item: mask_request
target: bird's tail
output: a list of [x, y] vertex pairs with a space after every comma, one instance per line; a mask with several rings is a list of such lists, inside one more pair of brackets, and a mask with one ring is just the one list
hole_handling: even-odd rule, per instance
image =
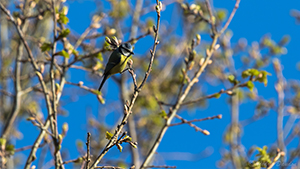
[[98, 91], [100, 91], [103, 85], [107, 79], [109, 77], [106, 75], [104, 75], [103, 79], [99, 87]]

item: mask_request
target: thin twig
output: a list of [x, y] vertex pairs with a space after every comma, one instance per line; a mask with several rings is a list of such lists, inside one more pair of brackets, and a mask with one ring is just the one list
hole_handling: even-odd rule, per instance
[[210, 4], [209, 0], [205, 0], [206, 5], [210, 16], [210, 22], [209, 22], [211, 25], [213, 34], [217, 34], [217, 32], [215, 24], [215, 18], [213, 14], [212, 8]]
[[198, 122], [209, 120], [212, 120], [218, 118], [216, 119], [221, 119], [222, 117], [222, 116], [220, 113], [219, 115], [208, 117], [200, 119], [196, 119], [188, 121], [184, 119], [182, 119], [178, 118], [183, 122], [171, 124], [168, 126], [175, 126], [185, 124], [187, 123]]
[[[27, 146], [15, 149], [15, 152], [19, 152], [27, 150], [32, 148], [34, 146], [30, 145], [28, 146]], [[44, 142], [37, 147], [40, 148], [46, 145], [47, 143], [48, 142]]]
[[89, 167], [89, 164], [91, 160], [90, 159], [90, 138], [91, 134], [89, 131], [87, 134], [87, 140], [86, 144], [87, 148], [87, 154], [86, 165], [86, 169], [90, 168]]
[[81, 160], [86, 158], [84, 155], [83, 157], [79, 157], [79, 158], [66, 161], [63, 162], [63, 164], [73, 163], [81, 161]]
[[[185, 105], [193, 104], [201, 101], [207, 99], [214, 98], [220, 94], [224, 94], [225, 93], [230, 95], [234, 94], [233, 90], [237, 88], [244, 87], [246, 87], [248, 82], [247, 80], [246, 82], [239, 84], [237, 84], [233, 86], [230, 88], [223, 90], [225, 89], [222, 89], [218, 92], [201, 97], [194, 100], [186, 101], [181, 104], [182, 106]], [[172, 106], [175, 104], [167, 103], [166, 103], [162, 101], [158, 101], [158, 103], [166, 106]], [[257, 79], [252, 79], [249, 81], [254, 81]]]
[[2, 93], [7, 96], [12, 97], [16, 96], [14, 94], [2, 89], [0, 89], [0, 93]]
[[281, 152], [278, 148], [278, 152], [276, 156], [272, 162], [267, 168], [267, 169], [271, 169], [280, 158], [280, 157], [284, 157], [285, 155], [285, 154], [282, 150]]
[[176, 114], [175, 117], [179, 119], [184, 123], [182, 124], [187, 124], [193, 128], [197, 131], [198, 131], [205, 135], [210, 135], [210, 132], [206, 130], [204, 130], [197, 126], [186, 120], [180, 116]]
[[[137, 34], [141, 11], [141, 10], [143, 6], [143, 1], [145, 0], [136, 0], [134, 12], [132, 19], [132, 22], [130, 34], [130, 40], [126, 42], [131, 42], [135, 43], [138, 39], [142, 38], [150, 34], [150, 30], [148, 30], [146, 34], [142, 35], [139, 37], [135, 38]], [[133, 116], [128, 117], [128, 128], [129, 134], [133, 140], [137, 141], [136, 121], [135, 121]], [[140, 157], [138, 149], [132, 146], [130, 146], [131, 154], [131, 163], [138, 167], [140, 166]], [[122, 95], [121, 93], [122, 101], [122, 105], [126, 104], [126, 100], [128, 100], [130, 96], [130, 90], [127, 89], [127, 85], [126, 83], [122, 83], [121, 85], [121, 89]], [[129, 72], [132, 76], [134, 84], [134, 88], [136, 91], [137, 85], [134, 71], [132, 68], [132, 62], [128, 62], [129, 68]], [[124, 76], [122, 76], [121, 81], [122, 82], [124, 82]]]
[[57, 22], [56, 11], [55, 0], [53, 0], [51, 1], [52, 5], [52, 14], [54, 27], [53, 28], [53, 37], [52, 54], [49, 72], [50, 72], [50, 80], [52, 95], [52, 112], [49, 112], [50, 120], [50, 125], [53, 135], [54, 133], [53, 141], [55, 149], [54, 153], [55, 167], [57, 169], [57, 168], [61, 168], [64, 169], [64, 168], [60, 152], [59, 144], [58, 137], [58, 132], [57, 123], [58, 125], [57, 118], [57, 106], [56, 102], [57, 100], [57, 96], [55, 82], [54, 71], [55, 57], [57, 42]]
[[104, 53], [102, 52], [107, 51], [103, 48], [101, 49], [99, 49], [91, 53], [87, 54], [84, 55], [79, 58], [76, 58], [65, 66], [65, 67], [69, 67], [79, 61], [81, 61], [85, 59], [89, 58], [93, 56], [95, 56], [99, 53]]
[[15, 90], [14, 101], [13, 110], [5, 122], [5, 126], [3, 127], [2, 134], [2, 138], [7, 138], [9, 134], [10, 133], [16, 118], [20, 110], [21, 105], [21, 101], [22, 93], [20, 76], [21, 74], [21, 62], [16, 61], [18, 60], [22, 57], [23, 53], [23, 46], [20, 40], [17, 52], [17, 55], [15, 63], [15, 81], [14, 86]]
[[[284, 100], [285, 94], [284, 96], [284, 91], [286, 84], [285, 85], [285, 80], [282, 74], [282, 70], [280, 61], [278, 59], [274, 59], [273, 62], [274, 69], [278, 80], [275, 86], [278, 96], [278, 102], [277, 115], [278, 113], [277, 120], [277, 139], [278, 145], [280, 150], [285, 151], [284, 137], [283, 130], [283, 125], [284, 109], [285, 105]], [[283, 160], [280, 162], [284, 162], [284, 158], [280, 159]]]
[[237, 9], [238, 9], [240, 1], [241, 0], [236, 0], [236, 2], [234, 8], [231, 13], [227, 21], [224, 26], [219, 33], [219, 34], [223, 34], [223, 32], [227, 29], [233, 18], [235, 14]]
[[175, 166], [169, 166], [165, 165], [163, 166], [159, 166], [149, 165], [151, 166], [146, 166], [143, 168], [178, 168]]
[[230, 152], [230, 154], [229, 154], [234, 168], [240, 168], [242, 167], [240, 157], [238, 150], [238, 140], [239, 122], [239, 103], [240, 105], [239, 96], [237, 95], [235, 95], [230, 98], [231, 100], [231, 117], [230, 132], [230, 136], [231, 138], [229, 142]]
[[76, 83], [66, 81], [66, 85], [67, 84], [80, 87], [81, 88], [92, 93], [96, 95], [99, 95], [99, 92], [96, 90], [92, 88], [90, 88], [86, 86], [83, 85], [82, 82]]
[[139, 36], [135, 38], [132, 38], [125, 42], [126, 43], [134, 42], [139, 40], [151, 34], [151, 32], [149, 29], [146, 33]]
[[125, 169], [122, 167], [108, 166], [97, 166], [94, 168], [101, 169]]
[[35, 156], [37, 149], [38, 149], [40, 144], [44, 137], [47, 132], [46, 132], [45, 128], [48, 128], [50, 124], [50, 120], [48, 119], [47, 119], [44, 125], [44, 129], [41, 130], [40, 133], [36, 139], [33, 145], [30, 153], [28, 157], [24, 168], [27, 169], [29, 169], [32, 162], [36, 159], [36, 154]]

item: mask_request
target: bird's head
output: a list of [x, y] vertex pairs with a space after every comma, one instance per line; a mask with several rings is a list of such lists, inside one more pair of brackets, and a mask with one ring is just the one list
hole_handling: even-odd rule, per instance
[[119, 48], [121, 53], [125, 56], [128, 57], [133, 54], [134, 54], [133, 51], [133, 49], [130, 43], [124, 43], [126, 44], [121, 44]]

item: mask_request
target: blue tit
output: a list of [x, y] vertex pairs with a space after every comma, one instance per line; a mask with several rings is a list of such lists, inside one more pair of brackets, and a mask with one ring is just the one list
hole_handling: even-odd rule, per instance
[[127, 62], [129, 58], [133, 54], [133, 49], [131, 45], [132, 44], [126, 43], [125, 44], [121, 44], [118, 48], [114, 50], [112, 54], [111, 54], [108, 62], [106, 65], [103, 76], [103, 79], [98, 90], [100, 91], [103, 85], [107, 79], [111, 76], [115, 74], [120, 73], [125, 69]]

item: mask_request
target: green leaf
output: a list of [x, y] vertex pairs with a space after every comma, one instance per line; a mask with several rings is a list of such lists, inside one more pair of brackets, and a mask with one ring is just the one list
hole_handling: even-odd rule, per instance
[[58, 55], [60, 55], [66, 58], [69, 58], [69, 54], [64, 50], [63, 50], [59, 52], [58, 51]]
[[61, 9], [61, 14], [62, 12], [65, 16], [67, 14], [69, 9], [68, 8], [67, 6], [63, 6], [62, 11]]
[[221, 21], [225, 20], [226, 16], [227, 16], [227, 12], [224, 10], [220, 10], [218, 11], [217, 12], [217, 16]]
[[255, 76], [255, 77], [259, 75], [260, 73], [260, 71], [256, 69], [248, 69], [242, 72], [242, 77], [245, 78], [249, 77], [250, 76]]
[[111, 42], [116, 46], [119, 46], [119, 42], [116, 36], [114, 36], [111, 38]]
[[271, 52], [276, 55], [282, 54], [282, 47], [278, 46], [274, 46], [271, 48]]
[[268, 147], [266, 146], [262, 147], [264, 148], [259, 148], [258, 146], [257, 150], [260, 152], [254, 156], [258, 157], [258, 162], [260, 162], [262, 167], [266, 168], [265, 167], [269, 164], [272, 162], [271, 161], [269, 154], [267, 152]]
[[103, 57], [101, 52], [100, 52], [95, 56], [102, 62], [103, 62]]
[[218, 98], [216, 99], [220, 98], [221, 94], [219, 93], [218, 93], [213, 96], [213, 97]]
[[288, 35], [284, 35], [281, 40], [280, 40], [278, 44], [279, 46], [283, 46], [288, 44], [290, 40], [290, 36]]
[[11, 154], [12, 156], [15, 152], [15, 146], [11, 144], [7, 144], [5, 148], [5, 150]]
[[77, 148], [81, 148], [79, 149], [83, 148], [84, 143], [80, 140], [76, 140], [76, 144]]
[[72, 49], [72, 54], [76, 56], [76, 54], [77, 56], [79, 52], [76, 50]]
[[265, 64], [265, 63], [262, 59], [258, 59], [257, 61], [256, 59], [256, 64], [258, 68], [264, 66]]
[[44, 42], [40, 48], [42, 51], [42, 52], [49, 51], [50, 51], [50, 50], [52, 47], [52, 43], [48, 42]]
[[230, 74], [230, 76], [229, 74], [227, 78], [229, 81], [230, 82], [235, 85], [239, 83], [239, 82], [235, 77], [234, 75]]
[[111, 140], [113, 136], [113, 134], [107, 131], [106, 132], [106, 139]]
[[137, 148], [137, 145], [135, 143], [131, 142], [128, 143], [132, 146], [132, 147]]
[[63, 38], [68, 36], [70, 34], [70, 30], [69, 29], [65, 29], [61, 31], [59, 35], [59, 38]]
[[253, 76], [257, 76], [261, 73], [256, 69], [249, 69], [249, 73]]
[[116, 145], [120, 152], [122, 152], [123, 147], [119, 144], [116, 144]]
[[168, 117], [166, 112], [164, 111], [166, 110], [162, 110], [159, 114], [162, 118], [167, 119]]
[[132, 138], [130, 136], [126, 135], [124, 138], [124, 141], [128, 142], [132, 141]]
[[236, 82], [235, 81], [235, 76], [231, 74], [229, 75], [228, 75], [227, 79], [232, 83]]
[[259, 72], [261, 73], [259, 74], [257, 80], [262, 83], [264, 83], [264, 84], [266, 87], [268, 82], [267, 77], [268, 75], [272, 75], [268, 72], [263, 70]]
[[84, 158], [80, 157], [78, 158], [73, 162], [77, 164], [82, 163], [83, 159]]
[[93, 89], [91, 89], [91, 92], [97, 95], [101, 95], [101, 92], [97, 90]]
[[7, 140], [3, 138], [0, 138], [0, 146], [1, 146], [5, 145]]
[[252, 90], [253, 92], [254, 85], [255, 84], [251, 81], [249, 81], [247, 82], [247, 86], [251, 92]]
[[69, 21], [68, 17], [64, 14], [62, 13], [63, 12], [59, 13], [59, 19], [57, 21], [66, 25]]

